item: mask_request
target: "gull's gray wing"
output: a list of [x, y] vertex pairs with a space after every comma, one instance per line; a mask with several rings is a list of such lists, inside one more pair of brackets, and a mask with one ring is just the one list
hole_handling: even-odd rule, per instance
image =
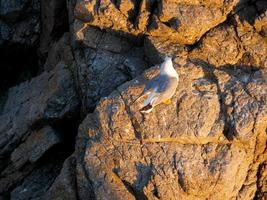
[[155, 106], [162, 102], [171, 98], [175, 91], [177, 87], [178, 83], [178, 79], [174, 77], [162, 76], [163, 77], [159, 77], [159, 79], [157, 83], [158, 87], [157, 87], [155, 92], [153, 96], [153, 99], [151, 100], [151, 104]]
[[149, 94], [153, 91], [152, 90], [156, 89], [157, 85], [157, 84], [160, 80], [159, 76], [157, 76], [155, 77], [149, 81], [147, 83], [144, 89], [137, 99], [135, 99], [133, 103], [134, 103], [144, 96]]
[[148, 91], [152, 89], [156, 89], [160, 92], [164, 90], [164, 88], [168, 87], [170, 79], [174, 79], [166, 75], [159, 75], [148, 82], [144, 90], [144, 92]]
[[173, 77], [163, 76], [159, 76], [159, 80], [157, 82], [158, 88], [157, 86], [156, 92], [159, 93], [163, 93], [168, 91], [172, 91], [176, 89], [178, 81], [177, 78]]
[[[145, 95], [148, 95], [152, 93], [150, 92], [154, 93], [153, 96], [162, 96], [162, 94], [159, 93], [166, 93], [166, 91], [170, 91], [170, 95], [174, 89], [175, 90], [177, 86], [177, 82], [178, 82], [176, 78], [167, 76], [168, 75], [159, 75], [149, 81], [146, 85], [142, 93], [134, 102], [136, 101]], [[164, 95], [163, 96], [164, 97], [167, 95]], [[167, 94], [168, 97], [168, 92]]]
[[159, 83], [161, 79], [160, 76], [161, 75], [157, 76], [150, 80], [146, 85], [144, 91], [144, 93], [152, 89], [155, 89], [157, 87], [157, 83]]

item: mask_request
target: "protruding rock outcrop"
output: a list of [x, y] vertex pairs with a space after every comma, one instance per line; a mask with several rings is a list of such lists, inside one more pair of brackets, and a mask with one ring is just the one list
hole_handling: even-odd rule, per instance
[[[92, 192], [97, 199], [149, 199], [228, 199], [235, 198], [248, 199], [255, 194], [257, 181], [257, 169], [264, 158], [260, 157], [266, 146], [266, 110], [266, 85], [260, 71], [247, 71], [240, 67], [236, 71], [229, 68], [214, 69], [206, 63], [196, 61], [176, 68], [180, 75], [180, 84], [171, 105], [159, 105], [150, 114], [142, 115], [138, 110], [138, 103], [133, 103], [144, 86], [144, 77], [149, 79], [157, 73], [157, 69], [152, 69], [143, 76], [121, 86], [108, 97], [101, 100], [94, 113], [89, 115], [81, 125], [77, 141], [86, 140], [85, 145], [79, 145], [76, 154], [90, 181], [87, 190]], [[83, 184], [81, 175], [77, 174], [77, 184]]]
[[212, 28], [226, 20], [227, 16], [233, 8], [238, 2], [237, 0], [224, 2], [224, 1], [174, 1], [164, 0], [160, 1], [140, 0], [133, 1], [127, 0], [117, 2], [108, 0], [104, 1], [87, 1], [80, 0], [76, 3], [75, 14], [76, 18], [83, 21], [87, 24], [130, 34], [136, 35], [145, 34], [185, 44], [192, 44], [201, 38], [202, 35]]

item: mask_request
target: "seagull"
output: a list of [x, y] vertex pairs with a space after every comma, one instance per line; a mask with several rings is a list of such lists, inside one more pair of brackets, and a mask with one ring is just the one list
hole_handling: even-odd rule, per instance
[[172, 59], [169, 57], [165, 57], [164, 62], [161, 64], [160, 69], [160, 74], [151, 80], [146, 84], [145, 88], [141, 94], [137, 99], [137, 100], [145, 96], [147, 96], [147, 97], [142, 104], [141, 108], [139, 111], [142, 113], [148, 113], [152, 111], [154, 107], [160, 104], [160, 103], [171, 104], [171, 99], [175, 92], [178, 85], [179, 77], [179, 76], [173, 66]]

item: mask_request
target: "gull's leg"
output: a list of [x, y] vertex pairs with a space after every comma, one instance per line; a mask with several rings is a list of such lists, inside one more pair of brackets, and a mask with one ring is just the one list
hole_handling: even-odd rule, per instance
[[172, 103], [171, 99], [166, 99], [168, 100], [163, 101], [164, 104], [169, 105]]

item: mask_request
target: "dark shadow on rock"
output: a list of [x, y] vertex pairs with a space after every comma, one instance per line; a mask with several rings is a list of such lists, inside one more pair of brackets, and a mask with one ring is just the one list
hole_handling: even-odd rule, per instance
[[129, 20], [136, 28], [137, 24], [138, 16], [141, 9], [139, 8], [141, 8], [142, 0], [132, 0], [133, 5], [134, 3], [134, 8], [128, 12], [129, 16]]
[[36, 197], [42, 197], [45, 193], [50, 187], [60, 172], [64, 163], [65, 159], [69, 156], [69, 152], [65, 152], [65, 143], [62, 143], [52, 148], [47, 152], [43, 156], [35, 165], [35, 166], [31, 173], [22, 180], [13, 190], [11, 194], [12, 199], [24, 199]]
[[146, 200], [147, 198], [143, 191], [144, 188], [146, 187], [150, 180], [152, 175], [152, 166], [148, 166], [141, 163], [137, 163], [136, 168], [137, 172], [138, 172], [136, 180], [134, 183], [135, 187], [138, 190], [135, 192], [139, 193], [140, 198], [137, 199], [141, 199]]
[[36, 48], [34, 47], [20, 45], [16, 44], [18, 45], [13, 45], [7, 46], [4, 48], [0, 48], [0, 62], [1, 60], [0, 69], [0, 96], [3, 94], [1, 93], [5, 91], [9, 88], [12, 87], [37, 75], [38, 71], [38, 57], [36, 52]]
[[265, 0], [240, 0], [236, 7], [235, 6], [235, 11], [239, 17], [242, 22], [246, 21], [247, 22], [251, 25], [253, 26], [255, 23], [256, 19], [263, 15], [266, 15], [267, 7], [267, 1]]
[[149, 64], [154, 65], [160, 64], [163, 60], [165, 55], [164, 55], [158, 51], [156, 47], [154, 46], [150, 40], [146, 39], [145, 38], [144, 45], [146, 46], [145, 53], [146, 51], [146, 55], [149, 59], [148, 58]]
[[59, 120], [54, 121], [51, 125], [59, 134], [62, 139], [64, 144], [62, 149], [66, 151], [64, 152], [69, 155], [68, 156], [72, 154], [74, 152], [75, 148], [75, 141], [77, 133], [78, 128], [80, 123], [81, 123], [81, 119], [78, 111], [74, 113], [72, 113], [64, 118]]
[[16, 44], [12, 45], [8, 45], [3, 48], [0, 48], [0, 105], [0, 115], [6, 102], [8, 93], [8, 89], [25, 81], [29, 80], [37, 75], [39, 70], [38, 65], [38, 58], [37, 51], [36, 47], [29, 46]]
[[70, 25], [67, 6], [67, 1], [61, 0], [56, 0], [58, 1], [52, 0], [40, 0], [41, 8], [41, 33], [40, 35], [38, 52], [40, 67], [44, 65], [46, 61], [48, 56], [48, 52], [51, 51], [51, 46], [62, 37], [65, 33], [70, 31], [69, 28], [69, 23]]
[[136, 166], [137, 174], [136, 181], [132, 184], [125, 180], [123, 180], [123, 182], [128, 191], [137, 199], [140, 200], [148, 200], [147, 196], [144, 193], [143, 189], [146, 187], [150, 180], [152, 175], [152, 166], [147, 166], [141, 163], [138, 163]]

